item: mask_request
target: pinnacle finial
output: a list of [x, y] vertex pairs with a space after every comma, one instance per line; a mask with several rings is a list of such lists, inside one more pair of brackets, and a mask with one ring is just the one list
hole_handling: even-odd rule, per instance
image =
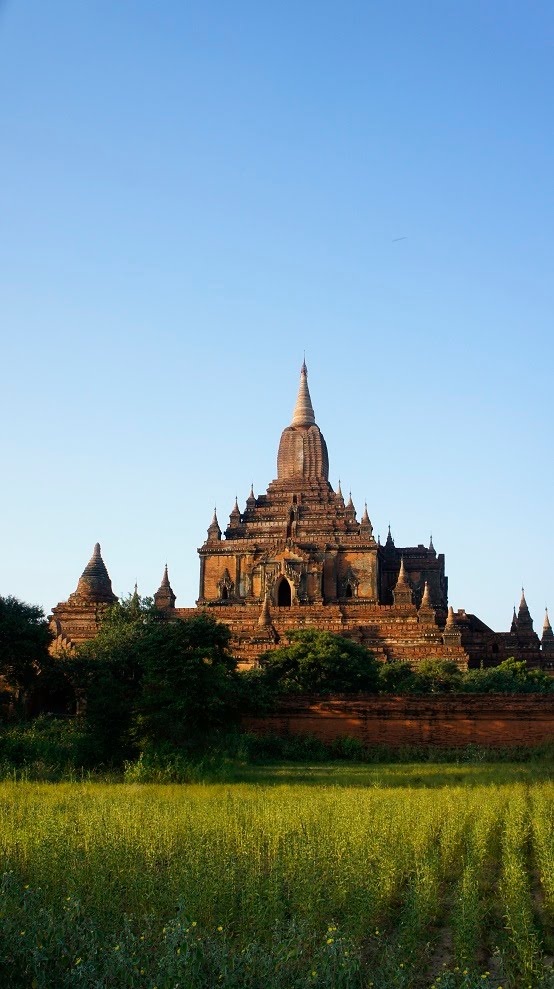
[[454, 627], [455, 624], [453, 607], [449, 605], [447, 618], [446, 623], [446, 627], [450, 628]]
[[221, 530], [218, 522], [216, 509], [214, 506], [214, 511], [213, 515], [212, 520], [208, 528], [208, 537], [209, 541], [220, 540], [221, 538]]
[[425, 581], [424, 590], [421, 603], [421, 607], [428, 608], [432, 607], [429, 585], [427, 581]]
[[431, 552], [435, 552], [435, 549], [433, 543], [433, 538], [431, 533], [430, 537], [429, 550]]
[[315, 425], [315, 416], [312, 404], [307, 381], [307, 368], [304, 360], [301, 369], [300, 381], [298, 394], [291, 425], [294, 426], [306, 426]]
[[543, 626], [543, 632], [548, 632], [549, 630], [552, 631], [552, 629], [550, 621], [548, 612], [548, 608], [546, 606], [545, 611], [545, 616]]
[[362, 523], [368, 524], [370, 520], [369, 519], [368, 511], [367, 506], [367, 502], [364, 502], [364, 509], [361, 521], [362, 521]]
[[402, 555], [400, 565], [397, 581], [393, 593], [394, 605], [409, 606], [413, 605], [413, 598], [412, 587], [407, 577], [405, 569], [404, 557]]
[[402, 555], [400, 566], [398, 578], [397, 582], [397, 586], [401, 584], [405, 584], [407, 582], [404, 562], [404, 558]]

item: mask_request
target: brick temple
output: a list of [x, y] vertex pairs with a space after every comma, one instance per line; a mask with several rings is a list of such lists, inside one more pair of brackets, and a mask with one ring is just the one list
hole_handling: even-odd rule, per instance
[[[535, 631], [523, 593], [508, 632], [495, 632], [474, 615], [448, 607], [448, 584], [443, 553], [437, 554], [433, 544], [397, 547], [389, 530], [385, 544], [375, 539], [366, 505], [359, 521], [351, 496], [345, 501], [339, 484], [336, 492], [329, 482], [329, 461], [326, 442], [316, 422], [308, 385], [307, 367], [303, 362], [297, 399], [291, 422], [282, 433], [277, 454], [277, 478], [257, 497], [252, 489], [242, 512], [236, 500], [223, 533], [215, 511], [204, 543], [200, 548], [200, 587], [196, 608], [178, 609], [166, 566], [160, 586], [154, 596], [155, 604], [169, 619], [184, 619], [204, 609], [228, 626], [232, 634], [232, 649], [242, 668], [255, 665], [260, 654], [284, 641], [290, 630], [307, 627], [334, 632], [363, 644], [380, 659], [414, 664], [429, 658], [452, 660], [462, 668], [495, 665], [510, 656], [526, 660], [529, 667], [554, 670], [554, 635], [546, 612], [541, 639]], [[53, 608], [51, 621], [58, 648], [68, 647], [94, 636], [105, 608], [117, 600], [97, 543], [91, 558], [70, 598]]]

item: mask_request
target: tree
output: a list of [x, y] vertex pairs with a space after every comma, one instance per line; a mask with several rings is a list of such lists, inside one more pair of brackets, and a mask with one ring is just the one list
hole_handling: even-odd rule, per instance
[[25, 716], [32, 691], [37, 685], [41, 673], [52, 665], [49, 648], [53, 637], [41, 607], [27, 604], [12, 596], [0, 597], [0, 675], [7, 685], [13, 691], [14, 701], [19, 713]]
[[96, 740], [100, 760], [120, 759], [132, 754], [137, 747], [165, 742], [180, 746], [226, 724], [235, 716], [238, 704], [236, 664], [228, 652], [230, 634], [228, 628], [204, 613], [186, 620], [170, 621], [153, 606], [151, 600], [133, 595], [107, 610], [96, 638], [80, 647], [74, 666], [76, 682], [83, 697], [86, 721]]
[[279, 692], [306, 692], [329, 693], [374, 692], [377, 688], [377, 664], [374, 658], [364, 647], [353, 641], [330, 633], [309, 629], [295, 631], [289, 634], [289, 644], [264, 654], [260, 659], [266, 682]]
[[229, 653], [230, 632], [226, 626], [204, 613], [192, 617], [185, 621], [159, 622], [150, 628], [142, 642], [141, 657], [143, 676], [135, 714], [135, 733], [142, 745], [163, 742], [179, 745], [196, 743], [208, 733], [226, 726], [237, 717], [240, 691], [235, 659]]
[[86, 723], [94, 737], [99, 761], [120, 759], [134, 752], [133, 727], [134, 708], [139, 691], [143, 672], [142, 652], [149, 630], [161, 619], [150, 598], [141, 598], [136, 594], [132, 594], [106, 609], [96, 637], [80, 645], [72, 662], [72, 677]]

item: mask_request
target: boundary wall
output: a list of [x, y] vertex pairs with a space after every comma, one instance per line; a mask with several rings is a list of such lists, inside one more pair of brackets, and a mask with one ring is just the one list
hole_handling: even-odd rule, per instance
[[451, 695], [417, 696], [338, 695], [330, 697], [318, 695], [299, 695], [283, 698], [275, 711], [260, 717], [247, 716], [242, 719], [243, 730], [262, 735], [309, 735], [328, 743], [339, 737], [349, 736], [357, 739], [365, 745], [458, 747], [472, 744], [495, 747], [537, 745], [554, 741], [554, 694], [546, 695], [455, 694]]

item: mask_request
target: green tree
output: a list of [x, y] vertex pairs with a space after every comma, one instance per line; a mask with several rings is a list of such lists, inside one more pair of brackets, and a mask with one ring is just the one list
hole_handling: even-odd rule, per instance
[[133, 718], [143, 672], [142, 654], [151, 629], [161, 620], [150, 598], [141, 598], [135, 593], [106, 609], [96, 637], [80, 645], [71, 664], [73, 681], [79, 702], [81, 712], [94, 739], [99, 762], [120, 759], [133, 753], [135, 747], [133, 737]]
[[185, 620], [170, 622], [158, 622], [150, 627], [142, 640], [140, 657], [143, 673], [140, 690], [135, 707], [135, 733], [142, 746], [166, 742], [175, 745], [197, 744], [210, 733], [227, 725], [237, 717], [239, 704], [239, 682], [235, 661], [229, 653], [230, 632], [228, 628], [207, 614], [202, 613]]
[[41, 674], [52, 666], [52, 661], [48, 651], [53, 637], [41, 607], [27, 604], [12, 596], [0, 597], [0, 676], [12, 691], [15, 705], [19, 714], [25, 716], [32, 693], [37, 686]]
[[163, 743], [186, 744], [227, 723], [236, 716], [239, 695], [236, 665], [228, 650], [230, 635], [228, 628], [204, 613], [185, 620], [169, 621], [152, 604], [151, 600], [133, 595], [107, 610], [96, 638], [80, 646], [74, 665], [76, 686], [83, 700], [84, 716], [96, 743], [99, 761], [120, 760], [134, 753], [138, 747]]
[[375, 692], [378, 684], [377, 664], [373, 656], [364, 647], [353, 641], [328, 632], [307, 629], [295, 631], [289, 634], [289, 644], [264, 654], [260, 659], [266, 682], [278, 692], [307, 692], [328, 693]]

